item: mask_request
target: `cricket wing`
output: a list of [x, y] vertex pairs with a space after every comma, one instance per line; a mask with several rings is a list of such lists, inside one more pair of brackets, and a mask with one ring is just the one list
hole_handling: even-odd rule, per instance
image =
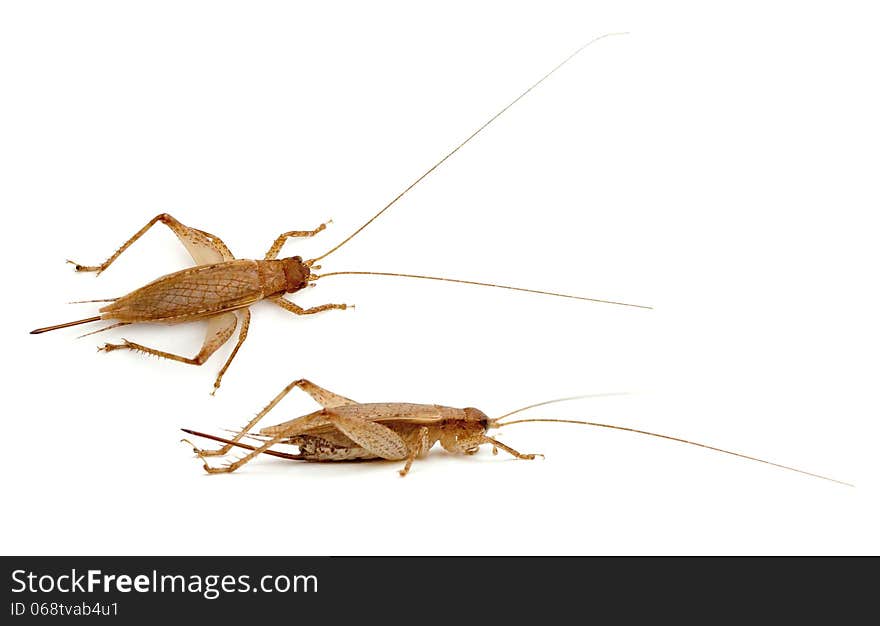
[[353, 417], [370, 422], [391, 423], [405, 423], [423, 425], [428, 425], [438, 423], [444, 419], [458, 418], [461, 410], [437, 405], [406, 403], [360, 403], [351, 405], [335, 407], [332, 411], [338, 415]]
[[156, 322], [173, 323], [202, 318], [248, 306], [263, 298], [259, 269], [256, 262], [248, 260], [238, 260], [216, 264], [194, 267], [164, 276], [120, 298], [114, 302], [100, 309], [103, 317], [128, 322]]
[[333, 425], [341, 432], [357, 444], [369, 452], [381, 458], [389, 460], [402, 460], [408, 457], [409, 451], [404, 441], [391, 429], [378, 423], [367, 421], [359, 418], [335, 414], [330, 417]]
[[397, 424], [428, 425], [438, 423], [444, 419], [459, 417], [462, 410], [444, 406], [407, 403], [353, 403], [353, 404], [337, 406], [260, 429], [260, 435], [275, 436], [280, 434], [321, 436], [337, 427], [332, 417], [350, 418], [363, 422], [387, 424]]

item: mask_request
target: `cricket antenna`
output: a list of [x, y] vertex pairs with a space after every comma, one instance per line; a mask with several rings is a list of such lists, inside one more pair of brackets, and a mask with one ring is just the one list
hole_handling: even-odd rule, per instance
[[356, 271], [328, 272], [320, 275], [312, 274], [309, 280], [316, 280], [332, 276], [347, 275], [359, 275], [393, 277], [411, 278], [489, 287], [529, 293], [601, 303], [652, 310], [651, 306], [627, 303], [618, 301], [607, 300], [547, 291], [497, 284], [442, 277], [388, 272]]
[[622, 426], [586, 421], [563, 419], [536, 418], [538, 419], [524, 419], [509, 421], [505, 423], [499, 423], [496, 419], [492, 425], [497, 428], [519, 423], [536, 422], [544, 422], [577, 424], [628, 432], [674, 441], [707, 449], [737, 457], [761, 463], [847, 486], [854, 488], [853, 484], [818, 474], [740, 453], [680, 438]]
[[589, 41], [576, 50], [492, 117], [401, 192], [377, 213], [345, 239], [327, 252], [316, 258], [306, 261], [306, 265], [310, 266], [333, 253], [350, 241], [392, 206], [413, 188], [459, 150], [477, 136], [482, 131], [519, 101], [582, 51], [597, 41], [608, 37], [628, 34], [624, 32], [614, 32], [598, 36]]
[[99, 321], [103, 318], [99, 315], [94, 317], [73, 321], [37, 329], [30, 331], [30, 334], [41, 334], [47, 332], [83, 324], [93, 322]]
[[492, 420], [490, 427], [496, 427], [500, 426], [498, 422], [512, 415], [534, 408], [564, 402], [585, 399], [609, 397], [630, 395], [630, 392], [607, 392], [603, 393], [589, 394], [565, 397], [544, 401], [519, 408], [509, 412], [499, 417]]

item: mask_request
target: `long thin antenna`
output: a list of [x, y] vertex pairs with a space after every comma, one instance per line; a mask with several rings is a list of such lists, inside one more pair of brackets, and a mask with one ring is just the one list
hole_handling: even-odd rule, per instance
[[627, 427], [594, 422], [562, 419], [524, 419], [511, 421], [501, 424], [495, 423], [496, 427], [508, 426], [513, 424], [531, 422], [549, 422], [585, 425], [640, 434], [678, 442], [711, 450], [749, 460], [754, 461], [828, 481], [851, 487], [856, 486], [850, 483], [814, 473], [751, 456], [680, 438]]
[[[180, 429], [184, 432], [196, 436], [208, 439], [222, 443], [229, 444], [252, 451], [256, 449], [254, 446], [240, 442], [232, 442], [231, 440], [213, 435], [187, 429]], [[272, 450], [265, 450], [262, 454], [293, 460], [301, 460], [304, 458], [300, 455], [296, 455]]]
[[493, 420], [496, 423], [505, 418], [518, 413], [537, 407], [569, 401], [591, 398], [596, 398], [620, 396], [630, 395], [630, 392], [609, 392], [605, 393], [589, 394], [575, 396], [565, 397], [541, 402], [522, 407], [509, 412]]
[[30, 334], [39, 334], [78, 325], [98, 321], [99, 321], [103, 318], [99, 315], [94, 317], [73, 321], [37, 329], [30, 331]]
[[309, 266], [328, 256], [346, 244], [379, 217], [419, 183], [499, 117], [583, 50], [597, 41], [608, 37], [627, 34], [623, 32], [601, 34], [583, 45], [571, 54], [497, 113], [434, 165], [401, 192], [377, 213], [345, 239], [327, 252], [320, 256], [305, 262]]
[[431, 276], [388, 272], [354, 271], [341, 271], [339, 272], [331, 272], [319, 275], [312, 274], [310, 279], [315, 280], [332, 276], [347, 275], [359, 275], [393, 277], [420, 279], [490, 287], [523, 292], [601, 303], [652, 310], [651, 306], [626, 303], [622, 302], [573, 295], [490, 283]]

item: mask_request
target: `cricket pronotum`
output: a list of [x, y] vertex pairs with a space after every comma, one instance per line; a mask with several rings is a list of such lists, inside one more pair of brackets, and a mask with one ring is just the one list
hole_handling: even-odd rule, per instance
[[108, 302], [96, 316], [32, 330], [36, 334], [102, 320], [115, 320], [114, 324], [94, 332], [137, 323], [175, 324], [199, 320], [208, 320], [206, 336], [200, 351], [191, 358], [152, 348], [123, 339], [120, 344], [106, 343], [99, 349], [108, 352], [121, 349], [137, 351], [193, 365], [201, 365], [232, 336], [241, 320], [237, 343], [215, 379], [214, 392], [219, 387], [223, 376], [246, 338], [250, 322], [250, 305], [265, 299], [297, 315], [307, 315], [334, 309], [344, 310], [353, 305], [327, 304], [304, 309], [284, 298], [284, 294], [297, 292], [323, 278], [339, 275], [391, 276], [475, 285], [647, 309], [651, 307], [547, 291], [450, 278], [391, 272], [349, 271], [314, 274], [321, 267], [316, 263], [332, 254], [354, 238], [420, 182], [516, 103], [592, 43], [618, 33], [610, 33], [595, 38], [579, 48], [508, 104], [395, 197], [389, 203], [342, 241], [320, 256], [305, 261], [299, 256], [277, 258], [288, 238], [312, 237], [325, 230], [325, 223], [310, 231], [288, 231], [277, 237], [262, 260], [236, 259], [221, 239], [207, 232], [186, 226], [167, 213], [155, 216], [100, 265], [87, 266], [70, 261], [78, 272], [103, 272], [127, 249], [156, 223], [162, 223], [172, 230], [191, 255], [196, 266], [166, 275], [119, 298], [87, 302]]
[[[373, 460], [405, 461], [399, 473], [403, 477], [409, 472], [416, 458], [424, 458], [437, 441], [449, 453], [474, 455], [482, 444], [492, 445], [494, 455], [500, 448], [517, 459], [532, 460], [541, 454], [523, 454], [487, 434], [489, 430], [527, 422], [542, 422], [576, 424], [640, 434], [695, 446], [849, 486], [853, 485], [836, 479], [740, 453], [676, 437], [623, 426], [571, 419], [537, 418], [502, 421], [524, 411], [560, 402], [594, 396], [581, 396], [545, 401], [519, 408], [493, 419], [477, 408], [456, 408], [438, 405], [390, 402], [378, 403], [360, 403], [324, 389], [305, 379], [299, 379], [289, 384], [239, 432], [229, 439], [186, 429], [186, 433], [224, 443], [218, 450], [202, 450], [184, 438], [200, 458], [227, 455], [234, 446], [251, 450], [245, 456], [218, 467], [203, 463], [207, 473], [230, 473], [262, 453], [287, 459], [319, 462]], [[251, 433], [253, 428], [294, 388], [300, 388], [312, 397], [323, 409]], [[300, 448], [296, 455], [270, 449], [280, 444], [290, 444]], [[246, 437], [259, 440], [260, 446], [249, 445], [240, 441]]]

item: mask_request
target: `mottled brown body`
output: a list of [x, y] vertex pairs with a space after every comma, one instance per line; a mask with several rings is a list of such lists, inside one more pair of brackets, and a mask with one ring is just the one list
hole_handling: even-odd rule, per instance
[[[624, 426], [577, 420], [538, 418], [506, 420], [510, 416], [537, 407], [591, 396], [579, 396], [541, 402], [516, 409], [498, 418], [490, 418], [477, 408], [462, 409], [432, 404], [394, 403], [359, 403], [324, 389], [304, 379], [291, 383], [231, 439], [183, 429], [187, 433], [221, 442], [224, 446], [216, 450], [204, 450], [192, 446], [200, 458], [227, 454], [234, 446], [251, 450], [247, 455], [221, 467], [211, 467], [206, 461], [203, 468], [209, 473], [225, 473], [234, 471], [261, 453], [286, 459], [322, 462], [371, 460], [378, 459], [407, 461], [400, 473], [403, 477], [408, 473], [415, 459], [425, 456], [436, 443], [453, 454], [475, 454], [483, 443], [492, 445], [494, 454], [499, 448], [519, 459], [530, 460], [543, 455], [523, 454], [487, 435], [488, 430], [528, 422], [550, 422], [582, 425], [648, 436], [698, 447], [845, 485], [853, 486], [847, 482], [740, 453], [672, 436]], [[323, 406], [321, 410], [253, 432], [253, 428], [293, 389], [299, 387]], [[297, 455], [270, 449], [277, 444], [288, 444], [299, 447]], [[259, 440], [263, 445], [257, 446], [242, 442], [245, 437]]]
[[[263, 440], [263, 445], [253, 449], [248, 455], [226, 466], [213, 467], [205, 463], [205, 470], [210, 473], [231, 472], [276, 444], [296, 445], [299, 449], [299, 454], [283, 456], [309, 461], [345, 461], [379, 459], [407, 461], [400, 475], [408, 474], [414, 460], [425, 456], [437, 442], [448, 452], [459, 454], [474, 454], [482, 444], [490, 444], [522, 459], [533, 459], [536, 455], [522, 454], [487, 436], [487, 430], [493, 426], [493, 421], [477, 408], [458, 408], [429, 404], [397, 403], [359, 403], [328, 391], [303, 378], [291, 383], [239, 433], [218, 450], [208, 451], [194, 448], [200, 457], [226, 454], [246, 436]], [[292, 390], [299, 387], [323, 406], [321, 410], [278, 424], [263, 428], [256, 434], [250, 430]]]
[[261, 429], [259, 435], [266, 437], [284, 436], [287, 432], [296, 432], [302, 423], [313, 424], [304, 433], [284, 438], [279, 442], [299, 446], [303, 460], [323, 461], [384, 458], [380, 454], [365, 448], [338, 430], [330, 420], [330, 416], [362, 420], [382, 425], [397, 434], [407, 445], [407, 452], [412, 453], [418, 458], [426, 455], [438, 441], [444, 449], [452, 453], [470, 453], [475, 452], [488, 428], [489, 418], [479, 410], [471, 408], [463, 409], [436, 405], [401, 403], [366, 403], [339, 406], [319, 411], [297, 419]]
[[347, 309], [345, 304], [330, 304], [304, 309], [281, 297], [286, 293], [294, 293], [306, 287], [314, 277], [311, 272], [311, 263], [297, 256], [280, 259], [276, 258], [289, 237], [311, 237], [325, 229], [324, 223], [312, 231], [291, 231], [278, 236], [263, 260], [235, 259], [228, 247], [216, 236], [184, 225], [167, 213], [155, 216], [101, 265], [89, 266], [74, 263], [76, 271], [102, 273], [131, 245], [156, 223], [163, 223], [171, 229], [186, 248], [197, 265], [159, 278], [101, 307], [99, 316], [35, 330], [33, 334], [99, 320], [112, 320], [116, 322], [110, 328], [138, 323], [176, 324], [201, 320], [209, 321], [202, 349], [193, 357], [186, 357], [137, 344], [124, 339], [122, 344], [106, 344], [100, 349], [107, 352], [122, 349], [137, 351], [193, 365], [201, 365], [218, 349], [230, 339], [240, 321], [239, 340], [215, 380], [214, 391], [219, 387], [223, 376], [246, 338], [250, 320], [249, 307], [264, 298], [299, 316], [332, 309]]
[[191, 321], [246, 307], [262, 299], [293, 292], [302, 288], [308, 283], [298, 280], [291, 285], [285, 267], [298, 263], [296, 258], [280, 260], [235, 260], [189, 268], [162, 277], [122, 297], [99, 310], [103, 319], [112, 319], [128, 323], [143, 322], [176, 323]]

